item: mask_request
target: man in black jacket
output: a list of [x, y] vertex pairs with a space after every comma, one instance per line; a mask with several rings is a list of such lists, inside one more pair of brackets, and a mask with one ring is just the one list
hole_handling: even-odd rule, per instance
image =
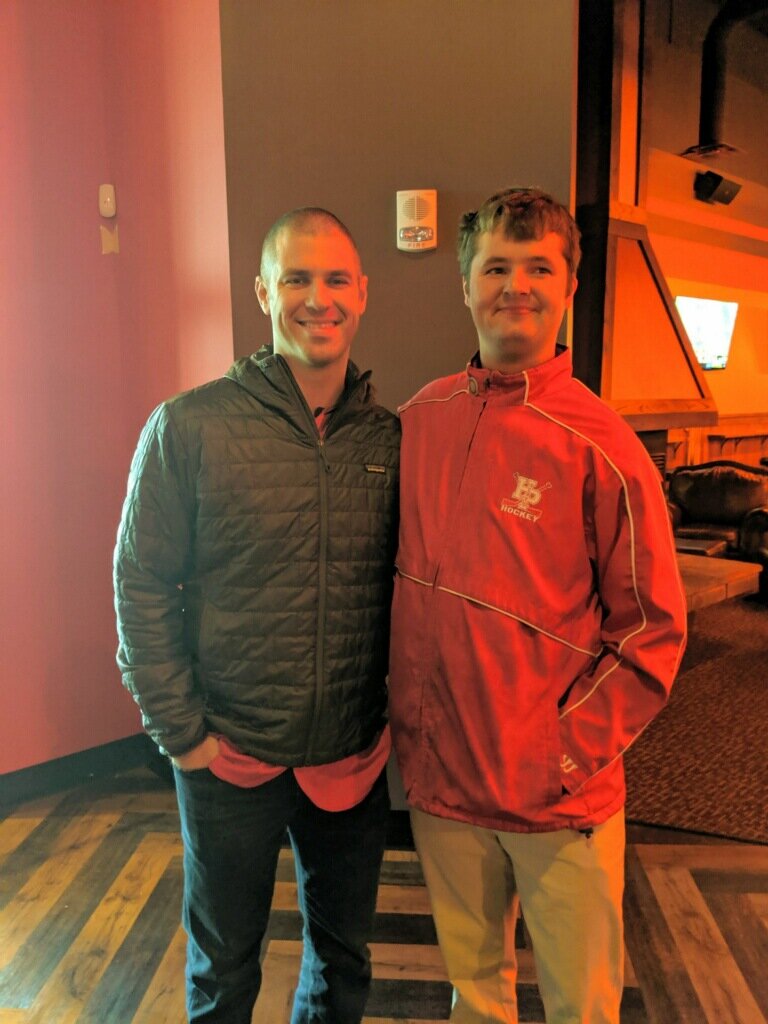
[[370, 983], [368, 943], [389, 807], [384, 772], [390, 741], [385, 721], [387, 653], [397, 494], [399, 428], [395, 417], [375, 404], [368, 378], [349, 361], [349, 349], [366, 306], [367, 286], [355, 244], [346, 228], [328, 211], [308, 207], [282, 216], [266, 235], [255, 292], [272, 324], [272, 346], [234, 364], [224, 377], [165, 402], [149, 418], [134, 458], [114, 560], [120, 663], [125, 685], [139, 705], [146, 730], [173, 761], [184, 843], [184, 921], [188, 936], [187, 1005], [190, 1021], [248, 1024], [261, 981], [259, 954], [271, 904], [278, 854], [287, 829], [293, 847], [304, 932], [304, 951], [291, 1024], [358, 1024]]

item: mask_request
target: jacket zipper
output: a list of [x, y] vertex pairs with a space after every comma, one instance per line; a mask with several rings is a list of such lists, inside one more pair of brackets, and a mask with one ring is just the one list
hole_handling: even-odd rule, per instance
[[[315, 451], [318, 457], [318, 486], [320, 510], [319, 524], [320, 528], [318, 563], [318, 600], [316, 634], [315, 679], [315, 697], [312, 717], [306, 749], [307, 757], [311, 757], [319, 727], [321, 698], [324, 687], [324, 671], [325, 622], [327, 599], [328, 498], [328, 480], [331, 470], [325, 450], [325, 438], [321, 436], [314, 417], [287, 363], [284, 367], [288, 379], [296, 394], [308, 422], [310, 435], [314, 438]], [[333, 418], [334, 422], [338, 422], [339, 413], [349, 401], [357, 387], [352, 387], [341, 405], [337, 406]]]
[[318, 597], [315, 668], [315, 698], [307, 748], [308, 756], [313, 750], [319, 725], [320, 715], [319, 711], [321, 698], [324, 687], [323, 670], [324, 658], [327, 572], [328, 517], [328, 478], [330, 467], [324, 449], [323, 437], [318, 437], [318, 452], [322, 464], [318, 466], [318, 475], [320, 506], [320, 530], [318, 564]]
[[320, 532], [318, 558], [318, 601], [316, 625], [315, 684], [313, 710], [306, 747], [307, 757], [311, 756], [319, 726], [319, 711], [323, 686], [324, 634], [326, 604], [328, 527], [327, 523], [328, 505], [328, 485], [327, 478], [330, 473], [330, 466], [325, 451], [324, 440], [319, 431], [314, 417], [287, 363], [284, 367], [287, 378], [297, 397], [300, 407], [304, 412], [317, 457]]

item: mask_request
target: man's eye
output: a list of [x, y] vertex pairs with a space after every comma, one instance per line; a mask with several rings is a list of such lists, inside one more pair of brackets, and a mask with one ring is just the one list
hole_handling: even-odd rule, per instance
[[349, 279], [345, 276], [335, 276], [330, 278], [329, 282], [332, 286], [337, 287], [342, 287], [346, 286], [350, 283]]
[[553, 272], [550, 267], [542, 265], [532, 268], [532, 273], [540, 276], [543, 275], [549, 275]]
[[506, 271], [501, 267], [489, 267], [486, 272], [489, 275], [502, 274]]
[[300, 285], [305, 283], [305, 279], [298, 275], [290, 275], [283, 279], [284, 284], [294, 286]]

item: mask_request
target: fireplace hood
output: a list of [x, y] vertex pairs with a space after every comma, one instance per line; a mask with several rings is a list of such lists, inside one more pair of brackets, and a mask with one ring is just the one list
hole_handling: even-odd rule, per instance
[[608, 224], [608, 244], [603, 336], [603, 354], [600, 396], [638, 431], [645, 431], [716, 424], [718, 419], [716, 406], [676, 308], [674, 300], [656, 256], [645, 224], [636, 220], [611, 217]]
[[575, 295], [573, 329], [575, 372], [640, 433], [665, 431], [671, 428], [708, 426], [719, 422], [716, 406], [676, 308], [649, 235], [645, 191], [645, 148], [641, 139], [641, 111], [644, 82], [640, 0], [618, 0], [613, 5], [586, 4], [591, 17], [579, 19], [576, 212], [582, 235], [582, 281]]

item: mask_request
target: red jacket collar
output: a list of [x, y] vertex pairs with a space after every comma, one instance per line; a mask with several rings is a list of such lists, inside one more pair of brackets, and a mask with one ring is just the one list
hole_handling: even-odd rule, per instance
[[470, 382], [470, 390], [476, 393], [485, 394], [492, 390], [503, 395], [508, 401], [521, 403], [535, 399], [538, 395], [566, 385], [572, 377], [572, 357], [570, 349], [562, 346], [553, 358], [519, 373], [505, 374], [499, 371], [485, 369], [480, 364], [479, 353], [476, 353], [467, 365], [466, 371]]

